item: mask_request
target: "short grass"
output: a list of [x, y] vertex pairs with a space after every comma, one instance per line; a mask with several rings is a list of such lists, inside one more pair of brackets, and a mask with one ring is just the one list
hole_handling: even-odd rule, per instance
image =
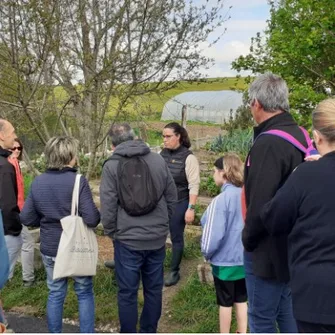
[[[17, 265], [15, 270], [13, 279], [7, 283], [1, 293], [1, 298], [5, 310], [15, 309], [36, 316], [45, 316], [48, 293], [46, 282], [46, 275], [44, 269], [37, 270], [35, 273], [37, 284], [31, 288], [25, 288], [22, 284], [22, 270], [20, 265]], [[96, 312], [96, 324], [111, 324], [114, 326], [118, 326], [117, 291], [117, 286], [114, 272], [100, 265], [97, 270], [97, 274], [94, 278], [94, 289]], [[77, 298], [74, 291], [72, 279], [69, 279], [68, 292], [64, 306], [64, 312], [63, 317], [66, 318], [78, 320], [78, 307]], [[186, 242], [184, 258], [189, 259], [199, 258], [201, 255], [199, 247], [199, 238], [187, 233], [185, 238]], [[165, 263], [165, 268], [168, 269], [171, 261], [171, 252], [168, 248]], [[138, 298], [139, 309], [143, 307], [143, 296], [140, 290]]]
[[[1, 293], [1, 297], [5, 310], [21, 307], [21, 310], [26, 312], [35, 316], [42, 316], [46, 315], [46, 308], [48, 292], [46, 281], [46, 275], [43, 268], [35, 272], [37, 286], [30, 288], [23, 288], [22, 283], [21, 267], [17, 266], [13, 278], [5, 287]], [[118, 320], [117, 303], [117, 289], [114, 272], [102, 267], [98, 267], [97, 276], [94, 277], [94, 288], [96, 311], [96, 322], [106, 324]], [[68, 292], [64, 306], [64, 318], [78, 319], [78, 307], [77, 298], [73, 286], [73, 282], [70, 278], [68, 288]]]
[[[216, 296], [214, 286], [206, 284], [200, 282], [196, 273], [194, 273], [189, 279], [187, 283], [176, 295], [172, 300], [171, 321], [180, 325], [178, 332], [181, 333], [219, 333], [218, 307], [216, 303]], [[236, 332], [236, 322], [233, 314], [231, 329], [232, 333]]]

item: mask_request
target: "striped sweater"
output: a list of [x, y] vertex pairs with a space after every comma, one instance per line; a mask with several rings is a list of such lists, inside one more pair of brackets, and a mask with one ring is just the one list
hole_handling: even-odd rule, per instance
[[[52, 257], [56, 256], [62, 230], [60, 219], [71, 214], [71, 207], [72, 195], [76, 174], [76, 170], [71, 168], [65, 168], [62, 170], [48, 170], [44, 173], [36, 177], [31, 186], [30, 191], [20, 215], [21, 223], [27, 226], [40, 226], [41, 230], [41, 244], [40, 249], [43, 254]], [[79, 194], [79, 214], [87, 225], [91, 227], [96, 227], [100, 221], [100, 215], [98, 210], [92, 199], [92, 195], [87, 179], [83, 175], [81, 178]]]
[[243, 222], [241, 207], [241, 188], [235, 186], [231, 184], [227, 183], [222, 187], [220, 195], [215, 197], [201, 218], [201, 224], [203, 228], [203, 232], [201, 240], [201, 251], [207, 261], [216, 266], [232, 266], [243, 265], [243, 247], [241, 239], [241, 234], [243, 227]]

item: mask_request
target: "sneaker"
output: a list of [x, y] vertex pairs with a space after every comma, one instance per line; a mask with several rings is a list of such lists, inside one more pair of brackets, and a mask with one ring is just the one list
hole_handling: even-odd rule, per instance
[[6, 328], [5, 334], [6, 333], [15, 333], [6, 320], [4, 324]]
[[35, 285], [35, 281], [23, 281], [23, 286], [27, 288], [33, 287]]
[[109, 268], [110, 269], [114, 269], [115, 267], [115, 261], [113, 260], [108, 260], [110, 261], [105, 261], [104, 263], [105, 267]]

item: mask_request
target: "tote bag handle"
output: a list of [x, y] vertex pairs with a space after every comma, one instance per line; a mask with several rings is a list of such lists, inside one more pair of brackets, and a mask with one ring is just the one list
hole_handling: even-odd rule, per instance
[[71, 216], [78, 216], [79, 200], [79, 188], [80, 184], [81, 174], [77, 174], [76, 177], [73, 190], [72, 197]]

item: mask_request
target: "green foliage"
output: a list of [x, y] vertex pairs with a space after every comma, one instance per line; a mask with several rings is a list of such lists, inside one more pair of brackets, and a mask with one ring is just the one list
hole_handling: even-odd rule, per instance
[[34, 166], [38, 171], [42, 173], [45, 172], [46, 168], [46, 160], [44, 154], [37, 156], [35, 160], [33, 162]]
[[236, 113], [233, 117], [232, 111], [230, 114], [228, 120], [225, 120], [224, 124], [223, 124], [222, 128], [226, 130], [231, 134], [235, 129], [246, 129], [250, 128], [254, 125], [254, 121], [251, 113], [250, 108], [247, 104], [248, 98], [248, 92], [244, 90], [243, 97], [243, 105], [237, 108]]
[[30, 174], [24, 174], [24, 194], [25, 198], [28, 196], [31, 184], [34, 178], [34, 176]]
[[[78, 169], [81, 174], [86, 175], [86, 174], [88, 170], [90, 157], [83, 154], [79, 154], [79, 160]], [[102, 169], [103, 165], [104, 162], [107, 157], [96, 157], [97, 162], [96, 163], [95, 169], [93, 170], [91, 174], [91, 178], [96, 179], [100, 177], [102, 173]]]
[[274, 1], [270, 1], [271, 9], [271, 16], [265, 34], [265, 38], [258, 33], [252, 40], [251, 52], [246, 56], [241, 56], [232, 63], [233, 68], [239, 71], [244, 70], [251, 70], [254, 75], [268, 71], [280, 74], [288, 83], [290, 90], [290, 103], [295, 116], [300, 123], [306, 127], [310, 126], [310, 114], [316, 104], [326, 97], [326, 89], [330, 89], [334, 95], [335, 85], [335, 46], [334, 42], [335, 30], [335, 2], [326, 0], [287, 0], [279, 3]]
[[210, 150], [217, 153], [234, 152], [240, 155], [241, 159], [244, 160], [247, 155], [252, 143], [252, 129], [232, 129], [231, 131], [226, 133], [227, 134], [221, 135], [221, 134], [212, 141], [209, 147]]
[[205, 179], [207, 180], [201, 180], [200, 187], [200, 194], [203, 195], [211, 197], [214, 197], [220, 193], [220, 188], [216, 185], [214, 181], [213, 176], [209, 176]]

